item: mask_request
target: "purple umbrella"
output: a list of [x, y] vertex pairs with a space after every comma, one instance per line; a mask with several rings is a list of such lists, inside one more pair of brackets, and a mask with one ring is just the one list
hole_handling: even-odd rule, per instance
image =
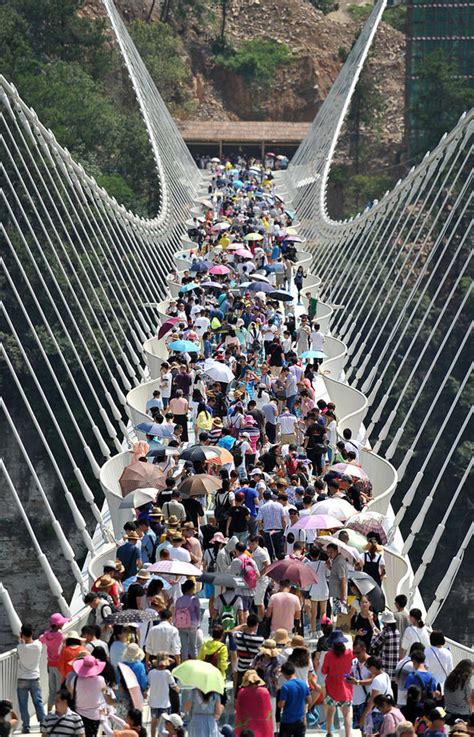
[[202, 287], [213, 288], [217, 288], [221, 289], [222, 288], [222, 284], [216, 282], [210, 281], [204, 281], [206, 282], [202, 282], [201, 285]]
[[265, 282], [255, 281], [250, 284], [243, 289], [250, 291], [270, 292], [274, 290], [274, 287], [270, 284]]
[[285, 236], [284, 239], [287, 242], [302, 243], [303, 241], [303, 239], [298, 236], [294, 235], [288, 235], [290, 236]]

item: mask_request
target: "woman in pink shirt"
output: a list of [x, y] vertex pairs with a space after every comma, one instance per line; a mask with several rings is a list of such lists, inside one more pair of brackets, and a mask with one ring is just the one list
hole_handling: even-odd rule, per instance
[[188, 441], [188, 415], [189, 405], [187, 399], [185, 399], [182, 390], [178, 389], [175, 397], [171, 399], [168, 406], [170, 411], [173, 413], [174, 417], [173, 419], [176, 424], [180, 425], [183, 429], [181, 439], [184, 443]]
[[331, 635], [328, 641], [332, 648], [326, 653], [321, 671], [325, 678], [326, 695], [325, 699], [326, 709], [326, 730], [330, 735], [336, 707], [340, 706], [344, 721], [345, 737], [350, 737], [351, 729], [352, 686], [345, 677], [351, 672], [353, 656], [352, 650], [345, 647], [345, 639], [341, 630], [335, 630]]

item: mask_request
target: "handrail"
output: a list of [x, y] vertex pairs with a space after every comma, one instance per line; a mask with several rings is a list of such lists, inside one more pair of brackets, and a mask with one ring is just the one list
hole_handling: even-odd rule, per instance
[[[158, 390], [161, 380], [157, 378], [138, 385], [127, 393], [126, 397], [126, 401], [129, 408], [129, 414], [132, 424], [136, 425], [142, 422], [150, 422], [150, 416], [146, 414], [146, 402], [153, 397], [153, 391]], [[144, 439], [145, 435], [137, 431], [139, 437]]]

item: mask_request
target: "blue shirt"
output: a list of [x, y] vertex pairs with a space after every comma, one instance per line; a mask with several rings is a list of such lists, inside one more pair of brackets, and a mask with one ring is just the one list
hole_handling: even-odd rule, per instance
[[305, 717], [305, 710], [306, 700], [310, 693], [308, 686], [302, 679], [296, 678], [292, 678], [283, 685], [280, 691], [280, 695], [279, 700], [286, 701], [281, 716], [281, 723], [290, 723], [303, 721]]
[[249, 510], [252, 517], [257, 517], [257, 511], [255, 505], [255, 501], [258, 499], [259, 495], [255, 488], [249, 487], [243, 487], [237, 490], [245, 494], [245, 504]]
[[124, 576], [126, 578], [133, 576], [137, 573], [137, 561], [140, 557], [141, 551], [137, 545], [127, 542], [117, 548], [116, 557], [122, 563], [125, 569]]
[[149, 531], [142, 537], [141, 542], [141, 557], [142, 563], [151, 563], [151, 557], [153, 552], [153, 548], [156, 542], [156, 535], [153, 530], [149, 529]]
[[232, 449], [237, 439], [230, 435], [227, 435], [220, 438], [217, 443], [218, 446], [228, 450]]
[[437, 683], [432, 673], [425, 671], [414, 671], [408, 674], [405, 685], [405, 691], [411, 686], [416, 686], [421, 689], [434, 693], [437, 688]]

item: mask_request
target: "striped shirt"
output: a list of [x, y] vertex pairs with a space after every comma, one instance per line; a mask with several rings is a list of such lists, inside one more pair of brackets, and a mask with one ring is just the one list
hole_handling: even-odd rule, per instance
[[242, 631], [238, 631], [233, 634], [236, 647], [237, 647], [237, 672], [244, 672], [250, 668], [253, 660], [258, 653], [260, 648], [264, 641], [263, 637], [256, 634], [250, 634]]
[[260, 507], [256, 519], [263, 522], [263, 530], [268, 532], [274, 529], [283, 529], [286, 525], [284, 518], [283, 508], [281, 504], [272, 500], [269, 500]]
[[68, 708], [65, 714], [62, 716], [56, 713], [48, 713], [41, 725], [41, 732], [50, 734], [52, 730], [55, 737], [79, 737], [79, 735], [84, 735], [85, 731], [82, 719], [80, 715]]

